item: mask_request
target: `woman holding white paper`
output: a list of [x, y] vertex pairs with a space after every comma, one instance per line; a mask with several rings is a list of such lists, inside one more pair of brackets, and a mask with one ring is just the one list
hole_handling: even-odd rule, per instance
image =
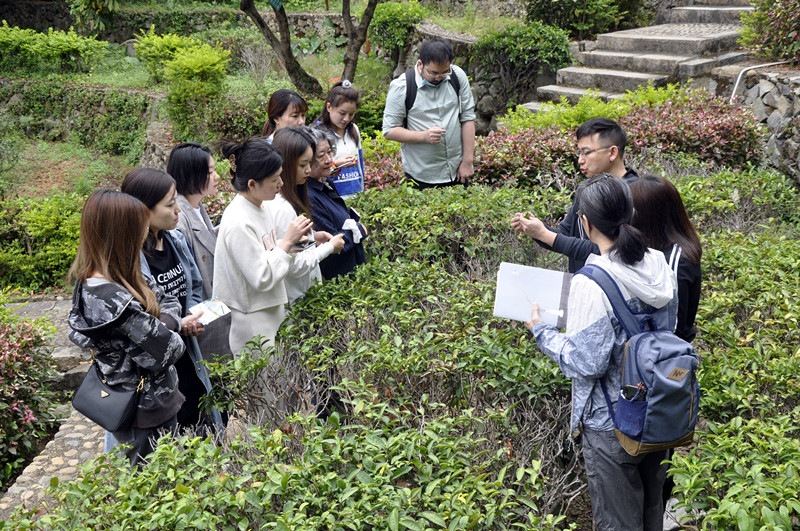
[[[573, 434], [581, 433], [590, 496], [597, 530], [610, 531], [624, 529], [661, 530], [663, 514], [661, 492], [664, 476], [660, 467], [665, 451], [635, 456], [628, 455], [616, 438], [613, 422], [599, 381], [605, 383], [607, 389], [621, 389], [622, 362], [628, 335], [615, 317], [613, 308], [601, 287], [585, 275], [574, 275], [568, 300], [566, 334], [541, 321], [538, 304], [533, 305], [531, 320], [526, 323], [542, 352], [552, 359], [572, 382], [572, 405], [571, 428]], [[578, 216], [589, 239], [599, 247], [601, 255], [590, 255], [586, 264], [595, 264], [611, 275], [631, 309], [656, 309], [670, 306], [670, 312], [674, 317], [677, 304], [675, 278], [660, 252], [648, 248], [641, 233], [631, 225], [633, 202], [629, 186], [623, 181], [605, 173], [582, 183], [577, 192]], [[616, 403], [617, 395], [612, 392], [611, 402]]]
[[[122, 182], [121, 191], [138, 199], [150, 209], [149, 231], [144, 243], [141, 265], [143, 273], [151, 278], [168, 294], [177, 298], [181, 305], [181, 315], [190, 316], [190, 308], [201, 302], [202, 281], [199, 271], [182, 233], [176, 230], [180, 208], [177, 202], [177, 193], [174, 179], [163, 171], [147, 168], [137, 168], [128, 173]], [[195, 337], [204, 332], [204, 326], [196, 320], [185, 317], [181, 331], [188, 353], [175, 363], [178, 374], [179, 391], [187, 398], [178, 413], [178, 425], [183, 428], [196, 428], [199, 434], [208, 435], [218, 430], [222, 424], [221, 414], [215, 408], [205, 411], [200, 407], [201, 398], [211, 391], [211, 384], [207, 370], [200, 362], [204, 360]]]
[[[214, 255], [217, 238], [217, 233], [203, 205], [203, 199], [217, 195], [219, 178], [216, 169], [216, 162], [209, 148], [198, 143], [180, 143], [171, 150], [166, 172], [175, 179], [178, 205], [180, 209], [177, 229], [185, 236], [202, 278], [202, 299], [206, 300], [212, 298], [213, 284]], [[231, 355], [229, 343], [230, 316], [226, 315], [208, 324], [203, 334], [199, 335], [197, 339], [201, 352], [206, 359], [221, 361], [229, 359]]]

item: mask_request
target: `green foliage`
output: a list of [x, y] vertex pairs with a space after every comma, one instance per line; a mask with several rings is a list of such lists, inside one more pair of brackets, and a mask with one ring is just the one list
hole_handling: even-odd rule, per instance
[[549, 26], [536, 22], [523, 26], [519, 25], [506, 28], [490, 34], [480, 39], [471, 50], [471, 61], [492, 65], [492, 74], [498, 74], [506, 94], [513, 94], [530, 86], [532, 80], [546, 68], [553, 72], [569, 64], [571, 58], [569, 50], [569, 39], [566, 32], [555, 26]]
[[789, 60], [796, 65], [800, 60], [800, 0], [755, 0], [751, 2], [755, 8], [754, 12], [742, 14], [743, 28], [741, 34], [740, 43], [746, 47], [759, 49], [761, 54], [780, 60]]
[[76, 194], [56, 193], [45, 199], [22, 198], [5, 201], [0, 208], [0, 281], [3, 285], [35, 290], [64, 285], [66, 274], [76, 254], [80, 224], [80, 210], [84, 200]]
[[369, 29], [370, 40], [375, 46], [384, 50], [396, 65], [401, 52], [410, 44], [410, 40], [417, 25], [425, 18], [426, 10], [417, 0], [411, 0], [407, 2], [382, 2], [377, 5]]
[[67, 32], [55, 31], [50, 27], [46, 33], [39, 33], [32, 30], [8, 26], [4, 20], [0, 30], [0, 70], [19, 70], [24, 73], [39, 70], [77, 72], [88, 72], [103, 54], [107, 46], [105, 42], [80, 36], [71, 29]]
[[798, 430], [800, 419], [800, 408], [769, 419], [735, 417], [725, 422], [709, 422], [708, 431], [701, 435], [699, 446], [686, 456], [674, 458], [670, 474], [679, 486], [682, 505], [704, 513], [702, 529], [736, 529], [747, 531], [762, 529], [794, 529], [800, 513], [800, 501], [797, 496], [800, 491], [800, 440]]
[[5, 288], [0, 291], [0, 488], [8, 486], [11, 479], [17, 476], [22, 469], [39, 450], [43, 440], [47, 438], [54, 424], [52, 408], [53, 393], [46, 388], [46, 381], [55, 374], [46, 335], [52, 330], [44, 321], [33, 322], [22, 320], [4, 306], [13, 302], [11, 293]]
[[560, 27], [567, 31], [572, 38], [579, 39], [590, 39], [619, 25], [627, 13], [620, 10], [620, 3], [610, 0], [526, 0], [525, 5], [527, 22], [539, 22]]
[[111, 25], [114, 13], [119, 10], [120, 5], [118, 0], [67, 0], [70, 7], [70, 13], [76, 24], [90, 34], [95, 34], [101, 31], [110, 30]]
[[231, 52], [205, 44], [196, 47], [179, 50], [172, 59], [166, 62], [165, 72], [169, 86], [167, 95], [168, 111], [178, 138], [188, 138], [203, 133], [207, 109], [218, 103], [225, 88], [224, 84], [226, 69]]
[[134, 151], [137, 158], [141, 156], [140, 148], [145, 134], [145, 118], [150, 106], [150, 98], [145, 94], [133, 91], [104, 90], [53, 79], [46, 81], [18, 80], [0, 83], [0, 103], [8, 104], [10, 122], [16, 130], [25, 130], [30, 134], [48, 140], [62, 140], [74, 132], [81, 143], [94, 149], [98, 149], [114, 154], [129, 154]]
[[405, 409], [378, 402], [375, 394], [350, 384], [354, 397], [346, 402], [361, 420], [354, 423], [335, 414], [326, 425], [298, 417], [291, 421], [292, 435], [256, 427], [223, 449], [199, 438], [182, 437], [173, 443], [162, 438], [147, 467], [133, 470], [111, 453], [86, 466], [77, 481], [57, 486], [54, 494], [60, 501], [57, 509], [41, 517], [22, 513], [15, 523], [18, 529], [68, 529], [76, 520], [87, 526], [103, 526], [112, 520], [120, 529], [390, 529], [495, 529], [548, 530], [564, 528], [563, 517], [541, 516], [535, 501], [544, 480], [537, 462], [521, 464], [509, 462], [504, 452], [484, 452], [486, 441], [481, 429], [494, 418], [469, 412], [451, 416], [441, 415], [442, 405], [425, 402], [419, 407], [429, 415], [421, 423]]
[[184, 50], [198, 47], [202, 43], [194, 38], [169, 33], [161, 35], [155, 34], [154, 26], [150, 25], [149, 31], [141, 31], [137, 36], [136, 53], [145, 63], [153, 81], [159, 83], [165, 80], [167, 63], [175, 58], [178, 53]]

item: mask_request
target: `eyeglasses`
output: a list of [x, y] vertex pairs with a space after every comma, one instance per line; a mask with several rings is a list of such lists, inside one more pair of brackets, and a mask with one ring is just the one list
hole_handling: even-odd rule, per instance
[[605, 150], [615, 146], [609, 145], [603, 147], [591, 149], [586, 148], [580, 149], [575, 152], [575, 156], [578, 158], [585, 158], [595, 152]]
[[444, 78], [449, 76], [452, 75], [452, 69], [448, 69], [447, 71], [440, 73], [432, 72], [423, 66], [423, 71], [428, 77], [433, 78]]

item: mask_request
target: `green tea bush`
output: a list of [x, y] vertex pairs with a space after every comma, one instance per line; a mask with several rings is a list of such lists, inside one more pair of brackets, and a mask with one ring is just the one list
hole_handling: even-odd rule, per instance
[[747, 531], [759, 529], [795, 529], [800, 515], [800, 501], [797, 496], [800, 491], [800, 434], [798, 427], [800, 420], [800, 409], [795, 409], [789, 413], [767, 419], [735, 417], [725, 422], [710, 422], [707, 430], [701, 434], [698, 446], [687, 455], [674, 457], [670, 473], [679, 487], [680, 504], [702, 515], [702, 529], [737, 529]]
[[67, 32], [55, 31], [50, 27], [46, 33], [39, 33], [32, 30], [9, 26], [4, 20], [0, 30], [0, 70], [12, 70], [19, 69], [24, 73], [39, 70], [54, 71], [89, 72], [103, 54], [107, 46], [105, 42], [80, 36], [71, 29]]
[[219, 101], [225, 88], [224, 81], [230, 53], [226, 50], [203, 44], [195, 47], [179, 50], [172, 59], [166, 62], [165, 72], [169, 87], [167, 92], [168, 112], [173, 124], [176, 135], [180, 140], [195, 136], [205, 128], [206, 112]]
[[153, 81], [159, 83], [166, 79], [167, 62], [173, 60], [180, 51], [197, 47], [202, 43], [194, 38], [169, 33], [161, 35], [156, 34], [152, 24], [148, 31], [143, 31], [136, 35], [136, 55], [144, 61]]
[[9, 483], [36, 454], [54, 426], [52, 394], [46, 387], [47, 379], [54, 375], [53, 362], [49, 355], [51, 348], [46, 340], [51, 327], [42, 321], [30, 322], [16, 316], [5, 306], [13, 301], [11, 294], [6, 288], [0, 291], [0, 490], [4, 491]]
[[[506, 97], [512, 97], [519, 93], [531, 90], [531, 81], [547, 69], [552, 72], [569, 64], [571, 59], [568, 34], [557, 26], [549, 26], [536, 21], [524, 26], [511, 26], [482, 37], [471, 49], [471, 61], [492, 66], [491, 72], [493, 76], [499, 74], [499, 78], [490, 80], [494, 83], [500, 83]], [[485, 75], [488, 82], [488, 71]]]
[[84, 200], [76, 194], [56, 193], [44, 199], [19, 198], [5, 201], [0, 208], [0, 281], [3, 285], [35, 290], [64, 285], [66, 276], [77, 251], [81, 209]]
[[750, 13], [743, 13], [742, 18], [743, 27], [740, 42], [745, 47], [759, 49], [762, 55], [781, 60], [790, 60], [794, 65], [800, 62], [800, 7], [800, 0], [757, 0], [752, 3], [756, 9]]
[[509, 227], [510, 217], [516, 211], [531, 211], [549, 222], [556, 222], [565, 214], [571, 203], [570, 191], [541, 187], [525, 191], [511, 188], [500, 189], [494, 192], [489, 187], [473, 186], [467, 189], [429, 190], [422, 191], [406, 186], [381, 191], [368, 189], [354, 199], [354, 207], [367, 218], [370, 230], [380, 234], [380, 245], [367, 247], [373, 256], [391, 261], [405, 258], [436, 263], [453, 274], [467, 273], [474, 278], [492, 279], [501, 261], [527, 263], [541, 259], [552, 266], [554, 255], [542, 252], [530, 238], [518, 238], [517, 233]]
[[407, 410], [378, 402], [376, 394], [354, 387], [354, 396], [347, 404], [360, 415], [357, 423], [334, 414], [326, 424], [298, 418], [291, 420], [291, 435], [254, 426], [246, 436], [221, 448], [199, 438], [182, 437], [174, 443], [163, 438], [144, 469], [133, 470], [113, 454], [107, 454], [87, 466], [76, 481], [57, 486], [54, 493], [59, 502], [58, 508], [43, 516], [18, 515], [15, 529], [67, 529], [77, 521], [89, 526], [105, 526], [110, 520], [124, 529], [388, 529], [497, 529], [548, 530], [564, 528], [563, 516], [542, 515], [535, 502], [545, 480], [537, 462], [517, 466], [504, 452], [485, 452], [484, 424], [493, 420], [468, 411], [454, 416], [439, 415], [441, 404], [424, 403], [428, 416], [421, 420]]

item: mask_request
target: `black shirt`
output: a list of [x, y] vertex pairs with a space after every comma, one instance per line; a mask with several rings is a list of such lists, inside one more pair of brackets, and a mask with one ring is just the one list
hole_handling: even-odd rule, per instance
[[163, 250], [159, 251], [155, 249], [146, 252], [147, 263], [150, 267], [151, 273], [156, 282], [167, 294], [175, 296], [180, 301], [182, 308], [182, 315], [186, 315], [187, 311], [186, 305], [187, 290], [186, 275], [178, 258], [169, 242], [165, 238]]

